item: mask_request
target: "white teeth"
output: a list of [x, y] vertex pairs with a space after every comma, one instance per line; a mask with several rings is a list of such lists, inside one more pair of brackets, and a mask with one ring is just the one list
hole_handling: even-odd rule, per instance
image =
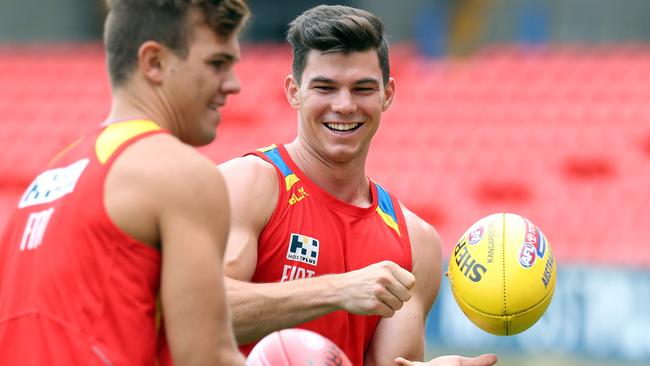
[[210, 109], [212, 110], [216, 110], [218, 109], [218, 105], [215, 103], [211, 103], [209, 106]]
[[331, 129], [333, 130], [340, 131], [348, 131], [354, 129], [360, 125], [360, 123], [327, 123], [326, 126]]

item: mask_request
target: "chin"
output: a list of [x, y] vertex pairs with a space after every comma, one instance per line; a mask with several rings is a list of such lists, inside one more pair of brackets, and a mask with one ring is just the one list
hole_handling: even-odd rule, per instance
[[340, 163], [344, 163], [352, 160], [362, 154], [361, 150], [354, 147], [348, 146], [332, 146], [327, 149], [330, 160], [334, 162]]
[[184, 142], [190, 145], [197, 147], [207, 145], [214, 141], [216, 137], [216, 130], [212, 130], [210, 131], [202, 131], [202, 133], [187, 138]]

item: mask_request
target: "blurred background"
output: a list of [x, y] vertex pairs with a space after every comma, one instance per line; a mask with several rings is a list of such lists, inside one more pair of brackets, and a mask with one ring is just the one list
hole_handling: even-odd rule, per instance
[[[650, 365], [650, 100], [650, 0], [410, 0], [406, 1], [362, 0], [331, 2], [364, 8], [383, 17], [391, 43], [391, 68], [397, 83], [396, 101], [384, 117], [368, 161], [370, 175], [440, 231], [445, 259], [458, 238], [475, 220], [494, 212], [515, 212], [527, 217], [542, 229], [552, 245], [558, 264], [557, 290], [546, 314], [533, 328], [515, 337], [496, 337], [483, 332], [468, 322], [454, 301], [446, 277], [427, 323], [428, 355], [455, 353], [497, 352], [503, 365]], [[51, 157], [85, 130], [102, 122], [110, 107], [110, 93], [101, 42], [104, 9], [98, 0], [3, 0], [0, 4], [0, 228], [33, 177]], [[244, 35], [243, 58], [237, 69], [243, 84], [242, 94], [230, 98], [216, 142], [200, 150], [218, 163], [268, 144], [290, 142], [295, 134], [296, 116], [283, 95], [283, 78], [290, 72], [291, 54], [283, 39], [288, 21], [320, 1], [273, 1], [249, 0], [254, 16]]]

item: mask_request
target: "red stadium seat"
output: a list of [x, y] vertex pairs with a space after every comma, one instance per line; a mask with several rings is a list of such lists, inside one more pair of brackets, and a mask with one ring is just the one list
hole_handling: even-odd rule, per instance
[[[650, 219], [650, 114], [650, 48], [644, 46], [567, 47], [527, 50], [510, 47], [494, 47], [468, 60], [428, 60], [418, 57], [411, 45], [398, 45], [392, 50], [393, 72], [397, 80], [397, 94], [392, 108], [386, 113], [368, 159], [368, 174], [398, 196], [406, 205], [436, 226], [443, 240], [445, 255], [471, 222], [496, 211], [518, 212], [536, 222], [550, 239], [560, 261], [589, 262], [650, 266], [650, 247], [644, 231]], [[71, 45], [60, 47], [0, 49], [0, 204], [0, 227], [4, 224], [8, 213], [20, 193], [51, 155], [76, 138], [80, 131], [100, 123], [109, 111], [110, 94], [100, 45]], [[291, 51], [284, 45], [245, 45], [242, 61], [237, 67], [243, 86], [241, 94], [230, 97], [216, 142], [200, 150], [218, 162], [271, 143], [289, 142], [294, 136], [297, 114], [288, 106], [282, 87], [291, 66]]]

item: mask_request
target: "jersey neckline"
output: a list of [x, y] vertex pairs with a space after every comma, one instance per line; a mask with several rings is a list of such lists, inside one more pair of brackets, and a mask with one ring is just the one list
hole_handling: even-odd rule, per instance
[[368, 216], [372, 214], [377, 210], [378, 202], [376, 184], [368, 177], [371, 194], [371, 205], [367, 207], [362, 207], [351, 204], [336, 197], [319, 186], [306, 176], [293, 160], [286, 149], [284, 144], [278, 144], [277, 147], [280, 155], [292, 171], [300, 180], [300, 182], [308, 188], [308, 193], [314, 192], [317, 194], [313, 197], [322, 201], [333, 208], [357, 216]]

